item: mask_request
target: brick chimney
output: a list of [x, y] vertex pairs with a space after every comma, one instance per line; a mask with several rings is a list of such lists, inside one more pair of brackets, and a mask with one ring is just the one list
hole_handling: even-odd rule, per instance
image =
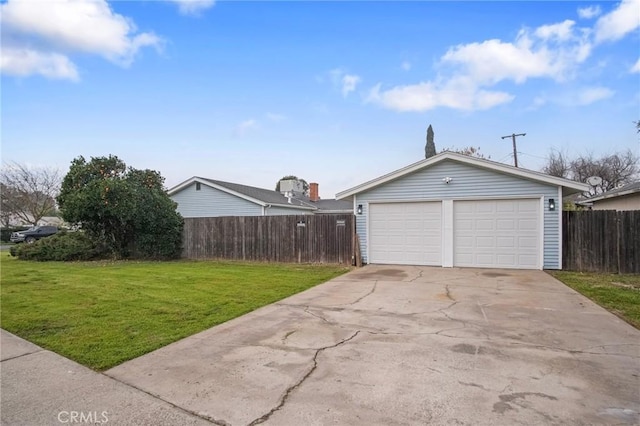
[[319, 200], [320, 199], [319, 194], [319, 184], [317, 183], [311, 183], [309, 184], [310, 192], [310, 201], [315, 202]]

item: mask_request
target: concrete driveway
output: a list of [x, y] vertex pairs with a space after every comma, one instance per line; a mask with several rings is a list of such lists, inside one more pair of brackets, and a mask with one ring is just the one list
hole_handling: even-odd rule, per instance
[[205, 419], [221, 425], [252, 425], [261, 423], [283, 425], [441, 424], [445, 425], [640, 424], [640, 332], [541, 271], [520, 271], [388, 266], [369, 266], [111, 369], [106, 374]]

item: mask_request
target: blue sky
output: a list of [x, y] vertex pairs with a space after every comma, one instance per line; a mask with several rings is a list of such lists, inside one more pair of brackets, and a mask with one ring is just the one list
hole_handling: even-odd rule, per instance
[[518, 139], [519, 165], [537, 171], [552, 148], [574, 155], [590, 152], [596, 155], [629, 149], [640, 155], [640, 143], [632, 121], [640, 119], [640, 0], [613, 2], [429, 2], [262, 2], [56, 0], [45, 2], [10, 0], [0, 3], [0, 22], [2, 26], [1, 77], [2, 160], [67, 170], [72, 158], [116, 154], [130, 166], [161, 171], [169, 188], [194, 175], [270, 188], [284, 175], [293, 174], [319, 184], [322, 198], [424, 158], [426, 127], [433, 125], [437, 149], [473, 146], [495, 161], [513, 163], [511, 142], [500, 137], [516, 132], [528, 134]]

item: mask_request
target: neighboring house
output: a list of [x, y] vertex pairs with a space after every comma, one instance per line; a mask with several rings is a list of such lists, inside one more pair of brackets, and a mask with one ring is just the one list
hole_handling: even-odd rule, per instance
[[619, 211], [632, 210], [640, 210], [640, 181], [628, 184], [616, 189], [608, 191], [600, 195], [589, 198], [579, 203], [585, 207], [589, 207], [593, 210], [615, 210]]
[[[318, 196], [318, 184], [311, 183], [311, 197], [306, 196], [294, 190], [283, 189], [284, 193], [271, 190], [199, 177], [193, 177], [170, 189], [168, 193], [172, 200], [178, 204], [177, 210], [184, 218], [234, 216], [257, 216], [290, 215], [331, 213], [352, 213], [352, 206], [350, 202], [331, 200], [321, 200]], [[280, 186], [285, 189], [285, 184]]]
[[[67, 226], [62, 218], [55, 216], [46, 216], [37, 221], [37, 226], [51, 226], [62, 227]], [[21, 218], [13, 214], [9, 219], [9, 226], [33, 226], [33, 222], [27, 222]]]
[[337, 199], [350, 200], [353, 204], [363, 260], [368, 263], [428, 265], [450, 267], [479, 267], [533, 269], [562, 269], [562, 200], [565, 195], [589, 190], [588, 185], [504, 164], [450, 152], [444, 152], [337, 194]]

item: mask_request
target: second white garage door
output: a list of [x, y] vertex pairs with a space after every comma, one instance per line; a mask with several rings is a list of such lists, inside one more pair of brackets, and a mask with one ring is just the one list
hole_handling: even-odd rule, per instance
[[417, 202], [415, 203], [394, 203], [370, 204], [369, 221], [370, 230], [369, 263], [398, 264], [406, 264], [442, 266], [442, 202]]
[[508, 200], [454, 201], [454, 266], [540, 269], [540, 199], [513, 199]]

